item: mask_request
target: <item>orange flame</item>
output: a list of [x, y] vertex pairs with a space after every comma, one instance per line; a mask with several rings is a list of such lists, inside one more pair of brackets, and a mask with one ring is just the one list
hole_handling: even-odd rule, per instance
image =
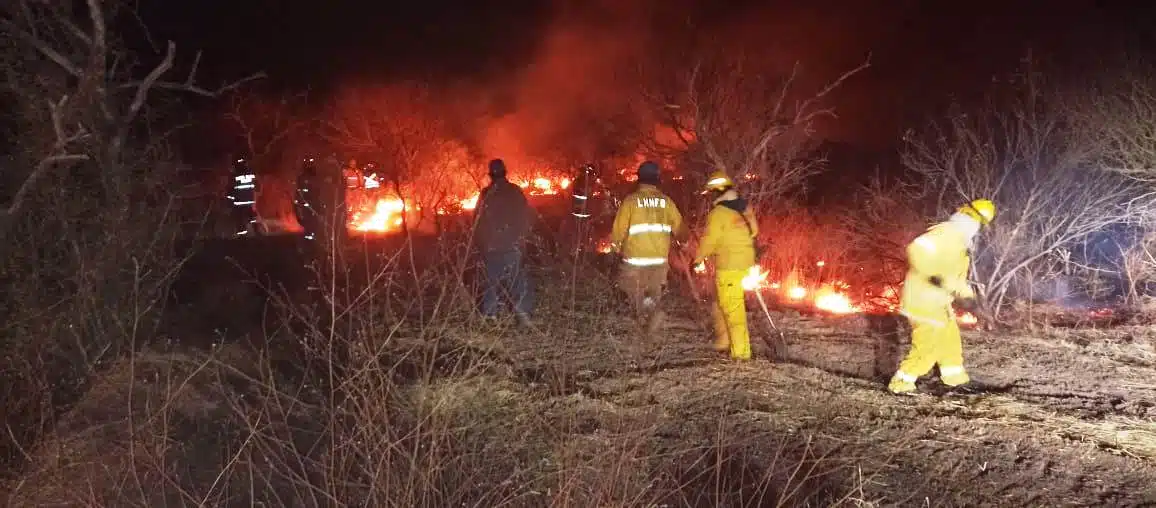
[[398, 198], [377, 199], [372, 212], [362, 219], [360, 212], [355, 214], [351, 221], [351, 229], [361, 232], [367, 232], [384, 233], [394, 230], [402, 225], [404, 212], [409, 209], [408, 205]]
[[742, 279], [741, 284], [744, 290], [750, 291], [758, 289], [765, 281], [768, 274], [762, 271], [758, 264], [750, 267], [747, 275]]
[[611, 252], [613, 248], [612, 242], [606, 239], [598, 241], [596, 248], [597, 252], [601, 253], [606, 254]]
[[476, 209], [476, 208], [480, 194], [476, 193], [469, 197], [470, 198], [462, 199], [459, 203], [463, 210], [472, 210]]
[[816, 292], [814, 301], [814, 305], [817, 309], [836, 314], [851, 314], [860, 312], [860, 308], [852, 303], [851, 299], [845, 294], [839, 291], [832, 285], [825, 285]]
[[[360, 176], [347, 170], [347, 183], [360, 197], [350, 196], [348, 204], [353, 211], [348, 222], [348, 228], [352, 231], [368, 234], [381, 234], [397, 230], [403, 224], [405, 213], [413, 209], [422, 209], [396, 197], [379, 197], [385, 190], [382, 180], [375, 174]], [[541, 176], [518, 182], [520, 187], [528, 190], [527, 194], [536, 196], [556, 195], [573, 185], [570, 178], [553, 179]], [[476, 209], [479, 201], [480, 193], [476, 192], [466, 198], [450, 197], [450, 206], [440, 206], [434, 211], [439, 215], [447, 215]]]
[[568, 178], [563, 178], [556, 180], [541, 176], [527, 180], [522, 180], [518, 182], [519, 187], [529, 190], [529, 194], [534, 196], [553, 195], [559, 194], [561, 190], [569, 188], [572, 181]]
[[957, 316], [957, 322], [964, 325], [973, 325], [978, 324], [978, 318], [974, 315], [968, 312], [965, 312]]

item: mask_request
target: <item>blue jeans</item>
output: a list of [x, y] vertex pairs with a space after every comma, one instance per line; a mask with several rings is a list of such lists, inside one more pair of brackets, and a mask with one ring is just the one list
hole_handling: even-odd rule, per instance
[[483, 252], [483, 259], [486, 275], [485, 287], [482, 300], [482, 313], [486, 316], [496, 316], [503, 296], [507, 297], [512, 303], [516, 313], [528, 315], [532, 309], [532, 296], [527, 277], [526, 271], [522, 265], [522, 253], [517, 250], [511, 251]]

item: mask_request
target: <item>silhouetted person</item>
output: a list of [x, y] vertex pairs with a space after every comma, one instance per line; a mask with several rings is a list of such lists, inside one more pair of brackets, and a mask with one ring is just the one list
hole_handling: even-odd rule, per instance
[[234, 160], [230, 191], [227, 196], [230, 206], [230, 216], [236, 232], [234, 236], [246, 235], [255, 233], [258, 216], [256, 209], [257, 181], [255, 174], [245, 160], [241, 158]]
[[576, 258], [590, 248], [590, 237], [592, 217], [591, 202], [596, 176], [592, 165], [587, 164], [581, 168], [575, 178], [571, 187], [572, 202], [570, 219], [573, 225], [572, 235], [573, 247], [572, 253]]
[[322, 206], [320, 202], [320, 182], [315, 160], [311, 158], [306, 158], [303, 164], [302, 170], [297, 179], [295, 202], [294, 200], [296, 217], [303, 230], [303, 235], [306, 240], [315, 241], [322, 222], [319, 211]]
[[497, 316], [503, 293], [509, 294], [519, 324], [528, 325], [533, 305], [530, 285], [523, 263], [524, 245], [531, 229], [533, 212], [521, 188], [508, 181], [506, 167], [502, 159], [494, 159], [489, 162], [490, 185], [481, 191], [475, 218], [475, 236], [482, 255], [486, 274], [486, 280], [482, 303], [482, 314], [490, 319]]

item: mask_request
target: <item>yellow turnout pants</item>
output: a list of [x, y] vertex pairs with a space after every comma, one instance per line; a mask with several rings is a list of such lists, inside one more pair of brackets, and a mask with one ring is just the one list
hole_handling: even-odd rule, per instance
[[889, 390], [895, 393], [903, 393], [915, 391], [915, 380], [929, 372], [934, 366], [938, 365], [941, 381], [947, 386], [958, 386], [971, 381], [963, 365], [961, 337], [959, 328], [949, 307], [941, 310], [913, 312], [903, 311], [912, 326], [912, 342], [910, 350], [889, 383]]
[[747, 270], [716, 270], [716, 304], [712, 310], [715, 334], [715, 349], [721, 351], [729, 350], [731, 358], [741, 360], [749, 360], [751, 356], [750, 343], [742, 280], [747, 274]]

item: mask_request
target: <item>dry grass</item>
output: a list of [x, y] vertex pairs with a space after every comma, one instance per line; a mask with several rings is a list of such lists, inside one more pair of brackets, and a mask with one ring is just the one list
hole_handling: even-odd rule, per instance
[[579, 506], [866, 505], [857, 498], [855, 462], [809, 442], [731, 423], [686, 433], [679, 417], [620, 405], [583, 394], [578, 379], [614, 373], [592, 373], [548, 359], [517, 358], [503, 343], [512, 340], [549, 340], [584, 333], [621, 334], [624, 325], [610, 310], [614, 303], [581, 295], [568, 302], [565, 285], [545, 285], [540, 296], [548, 310], [580, 321], [540, 321], [534, 331], [516, 333], [501, 326], [482, 329], [456, 296], [461, 278], [444, 277], [454, 266], [432, 266], [413, 288], [430, 307], [421, 312], [400, 305], [418, 298], [392, 300], [393, 311], [380, 309], [384, 300], [363, 295], [399, 289], [406, 271], [389, 262], [373, 283], [343, 304], [332, 289], [321, 312], [283, 302], [287, 328], [297, 329], [299, 361], [309, 366], [307, 378], [290, 380], [275, 370], [271, 357], [233, 345], [206, 353], [142, 352], [111, 367], [43, 442], [26, 450], [31, 467], [9, 487], [11, 505], [230, 506]]
[[[971, 475], [977, 465], [1008, 459], [995, 443], [1080, 443], [1079, 451], [1039, 451], [1056, 462], [1098, 451], [1142, 461], [1156, 460], [1156, 428], [1121, 411], [1093, 417], [1078, 409], [1031, 402], [1026, 396], [1049, 397], [1049, 386], [975, 402], [923, 401], [910, 406], [887, 396], [867, 381], [831, 375], [803, 365], [721, 365], [694, 341], [698, 330], [687, 302], [670, 299], [669, 340], [640, 340], [624, 317], [604, 275], [537, 274], [540, 310], [534, 330], [517, 330], [507, 323], [483, 324], [474, 317], [469, 284], [452, 248], [414, 274], [400, 258], [381, 260], [381, 272], [350, 274], [349, 279], [373, 282], [329, 291], [314, 305], [279, 297], [283, 322], [269, 329], [269, 345], [295, 345], [289, 350], [232, 345], [207, 352], [146, 351], [113, 365], [43, 442], [24, 448], [31, 465], [18, 480], [5, 485], [11, 505], [224, 506], [868, 506], [903, 501], [993, 499], [1003, 491], [973, 492], [951, 482], [951, 474]], [[1146, 336], [1131, 339], [1097, 330], [1079, 330], [1062, 337], [1018, 338], [1015, 347], [1045, 348], [1061, 358], [1066, 343], [1075, 355], [1139, 358], [1152, 352]], [[792, 346], [845, 363], [859, 358], [863, 347], [844, 329], [816, 324]], [[278, 357], [303, 368], [305, 375], [277, 369]], [[1112, 485], [1125, 485], [1145, 474], [1140, 470]], [[1136, 380], [1143, 370], [1138, 366], [1120, 381]], [[781, 326], [803, 327], [786, 318]], [[896, 481], [911, 488], [896, 492]]]
[[973, 421], [984, 421], [1004, 426], [1029, 427], [1036, 433], [1049, 434], [1071, 441], [1091, 443], [1102, 449], [1132, 457], [1150, 460], [1156, 459], [1156, 423], [1144, 419], [1119, 416], [1110, 416], [1095, 422], [1050, 411], [1035, 404], [1028, 404], [1010, 397], [992, 397], [983, 399], [975, 404], [961, 402], [955, 403], [955, 407]]

